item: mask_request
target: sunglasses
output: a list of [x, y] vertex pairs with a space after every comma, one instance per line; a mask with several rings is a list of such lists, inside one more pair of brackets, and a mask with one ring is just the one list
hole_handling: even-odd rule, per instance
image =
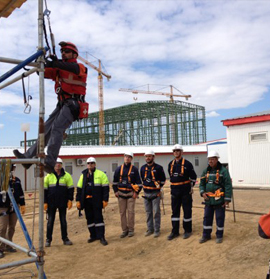
[[173, 152], [180, 152], [182, 150], [178, 149], [177, 150], [173, 150]]
[[61, 49], [60, 52], [63, 53], [71, 53], [72, 51], [73, 50], [65, 49]]
[[86, 164], [95, 164], [95, 162], [89, 162]]

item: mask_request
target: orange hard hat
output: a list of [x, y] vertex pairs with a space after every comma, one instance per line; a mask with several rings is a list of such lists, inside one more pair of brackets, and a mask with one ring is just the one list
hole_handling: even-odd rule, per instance
[[58, 44], [61, 46], [61, 49], [69, 49], [76, 53], [78, 56], [78, 50], [75, 44], [74, 44], [70, 42], [65, 42], [63, 41]]

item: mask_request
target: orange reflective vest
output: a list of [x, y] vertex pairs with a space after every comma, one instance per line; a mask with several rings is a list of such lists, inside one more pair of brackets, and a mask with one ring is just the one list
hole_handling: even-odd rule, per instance
[[[80, 70], [79, 74], [77, 75], [71, 72], [64, 70], [56, 68], [45, 68], [45, 72], [44, 77], [55, 81], [55, 90], [57, 94], [60, 87], [64, 92], [71, 94], [85, 95], [86, 93], [86, 89], [87, 71], [83, 64], [79, 63], [78, 63]], [[77, 62], [76, 59], [72, 59], [67, 62]]]

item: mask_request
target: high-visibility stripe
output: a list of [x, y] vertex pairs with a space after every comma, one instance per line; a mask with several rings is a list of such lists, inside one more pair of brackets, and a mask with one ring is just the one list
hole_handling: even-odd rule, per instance
[[20, 198], [24, 198], [24, 194], [23, 196], [18, 197]]
[[99, 223], [94, 225], [96, 226], [94, 227], [98, 227], [105, 226], [105, 224], [103, 223]]
[[143, 185], [144, 190], [145, 189], [156, 190], [159, 188], [155, 187], [147, 186]]
[[172, 216], [171, 221], [180, 221], [180, 218], [174, 217], [173, 218]]
[[212, 229], [212, 226], [203, 226], [204, 229]]
[[118, 190], [125, 191], [134, 191], [132, 189], [126, 188], [122, 188], [118, 187]]
[[56, 184], [50, 184], [49, 187], [56, 187]]
[[87, 225], [88, 228], [96, 226], [95, 225], [95, 223], [90, 223], [92, 224]]
[[99, 183], [94, 183], [94, 186], [98, 186], [96, 187], [101, 186], [103, 185]]
[[188, 180], [183, 182], [178, 182], [172, 183], [171, 181], [171, 185], [178, 186], [179, 185], [183, 185], [191, 182], [189, 181], [191, 180]]
[[102, 187], [109, 187], [109, 184], [103, 184]]
[[218, 227], [217, 225], [217, 230], [219, 230], [223, 231], [224, 229], [224, 227]]
[[187, 219], [183, 218], [184, 223], [185, 222], [189, 222], [192, 221], [192, 218]]

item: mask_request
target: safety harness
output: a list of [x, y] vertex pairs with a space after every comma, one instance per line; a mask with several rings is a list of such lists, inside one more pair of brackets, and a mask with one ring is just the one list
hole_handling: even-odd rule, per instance
[[[186, 180], [188, 181], [180, 182], [171, 182], [171, 185], [177, 186], [182, 185], [189, 183], [190, 183], [190, 180]], [[184, 166], [185, 160], [186, 159], [182, 158], [181, 169], [181, 174], [180, 172], [179, 176], [183, 176], [184, 174]], [[174, 165], [176, 161], [177, 160], [173, 160], [171, 166], [170, 171], [170, 175], [172, 178], [173, 174], [173, 171]]]
[[[205, 194], [209, 197], [214, 197], [215, 199], [219, 199], [220, 197], [225, 195], [225, 194], [222, 188], [218, 188], [214, 193], [212, 192], [208, 192]], [[213, 183], [217, 185], [219, 184], [220, 176], [220, 169], [221, 165], [219, 164], [217, 165], [216, 176], [215, 181]], [[200, 178], [203, 179], [205, 178], [206, 182], [207, 183], [208, 183], [210, 174], [210, 172], [212, 169], [209, 165], [207, 169], [207, 174], [203, 177]]]
[[[131, 183], [130, 173], [131, 173], [133, 165], [131, 163], [128, 173], [128, 183], [131, 184], [131, 185], [133, 189], [128, 188], [126, 187], [127, 188], [118, 187], [119, 190], [126, 191], [130, 191], [130, 192], [134, 190], [136, 192], [140, 191], [139, 190], [139, 186], [135, 184]], [[120, 173], [119, 182], [122, 183], [122, 179], [123, 175], [124, 164], [122, 165], [121, 166]]]
[[[160, 189], [160, 181], [156, 181], [154, 173], [154, 164], [151, 169], [152, 180], [154, 183], [156, 187], [147, 186], [143, 185], [143, 187], [144, 189], [148, 189], [153, 190]], [[144, 180], [148, 179], [147, 178], [148, 168], [148, 166], [145, 167], [145, 171]]]
[[[184, 174], [184, 167], [185, 159], [183, 158], [182, 157], [181, 170], [180, 176], [183, 176]], [[174, 175], [173, 174], [173, 171], [174, 165], [176, 161], [175, 158], [172, 162], [170, 170], [170, 176]]]

